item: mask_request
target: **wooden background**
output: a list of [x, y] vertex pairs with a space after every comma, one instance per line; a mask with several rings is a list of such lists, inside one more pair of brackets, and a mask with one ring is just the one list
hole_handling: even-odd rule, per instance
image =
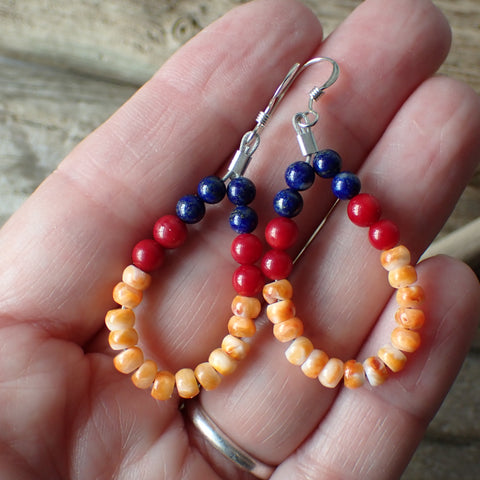
[[[112, 113], [179, 47], [199, 30], [242, 1], [235, 0], [0, 0], [0, 226], [78, 142]], [[402, 479], [480, 479], [480, 335], [477, 334], [463, 369], [440, 411], [431, 424], [425, 438]], [[436, 4], [447, 14], [453, 28], [454, 40], [452, 51], [441, 72], [469, 82], [480, 94], [480, 0], [436, 0]], [[480, 171], [477, 172], [441, 234], [443, 240], [436, 244], [435, 249], [450, 251], [469, 261], [472, 266], [480, 267], [478, 248], [480, 242]], [[359, 4], [360, 0], [304, 0], [320, 17], [328, 34]]]

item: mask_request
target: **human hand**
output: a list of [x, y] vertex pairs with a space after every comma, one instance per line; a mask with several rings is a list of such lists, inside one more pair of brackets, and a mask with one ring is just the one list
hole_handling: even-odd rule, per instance
[[[212, 450], [185, 422], [177, 398], [158, 403], [113, 369], [104, 322], [105, 312], [112, 307], [111, 291], [129, 260], [132, 245], [150, 234], [152, 224], [161, 215], [172, 212], [179, 196], [194, 191], [199, 178], [219, 171], [221, 175], [240, 138], [292, 64], [323, 54], [336, 59], [341, 67], [340, 79], [317, 104], [321, 116], [315, 131], [319, 146], [338, 149], [347, 168], [359, 172], [365, 190], [380, 198], [385, 214], [399, 225], [403, 240], [417, 259], [444, 223], [473, 171], [479, 151], [480, 102], [468, 87], [447, 78], [431, 77], [446, 56], [450, 35], [443, 17], [426, 1], [384, 2], [368, 0], [323, 44], [317, 19], [301, 5], [291, 1], [268, 0], [247, 4], [205, 30], [170, 60], [123, 108], [75, 149], [0, 232], [1, 274], [1, 428], [0, 469], [3, 479], [104, 478], [250, 478]], [[261, 323], [248, 358], [214, 391], [200, 394], [203, 407], [228, 436], [263, 462], [279, 466], [271, 478], [394, 478], [400, 475], [460, 367], [480, 311], [478, 282], [465, 266], [443, 256], [422, 262], [417, 269], [427, 296], [421, 349], [409, 357], [406, 369], [377, 388], [327, 390], [284, 360], [285, 346], [274, 340], [268, 322]], [[351, 225], [341, 204], [294, 271], [295, 303], [310, 338], [330, 355], [345, 359], [370, 355], [389, 338], [395, 306], [376, 252], [368, 243], [365, 231]], [[224, 337], [233, 291], [229, 281], [235, 265], [228, 254], [233, 234], [227, 226], [228, 204], [210, 208], [200, 227], [191, 227], [189, 242], [169, 257], [137, 311], [137, 324], [146, 354], [171, 371], [203, 362]], [[283, 170], [299, 156], [289, 118], [304, 107], [307, 93], [322, 73], [312, 67], [296, 82], [269, 123], [247, 174], [257, 185], [256, 209], [263, 225], [272, 217], [271, 198], [283, 185]], [[304, 242], [333, 202], [326, 182], [318, 182], [305, 196], [305, 207], [298, 221]]]

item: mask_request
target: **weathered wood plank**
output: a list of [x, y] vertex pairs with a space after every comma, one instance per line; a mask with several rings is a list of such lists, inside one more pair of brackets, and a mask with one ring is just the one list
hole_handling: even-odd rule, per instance
[[46, 176], [53, 171], [65, 155], [90, 132], [101, 123], [133, 93], [134, 88], [87, 78], [54, 69], [3, 58], [0, 58], [0, 199], [0, 226], [16, 210]]

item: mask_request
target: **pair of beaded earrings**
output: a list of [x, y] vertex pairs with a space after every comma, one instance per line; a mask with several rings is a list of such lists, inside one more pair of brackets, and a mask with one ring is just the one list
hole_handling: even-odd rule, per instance
[[[361, 192], [361, 182], [356, 174], [341, 170], [341, 157], [333, 150], [319, 150], [311, 129], [318, 122], [318, 114], [312, 105], [339, 76], [339, 67], [333, 59], [319, 56], [302, 65], [295, 64], [277, 89], [266, 109], [258, 115], [255, 128], [245, 134], [224, 178], [209, 176], [200, 181], [197, 193], [179, 198], [175, 213], [163, 216], [155, 223], [152, 238], [142, 240], [133, 247], [132, 262], [123, 272], [122, 279], [114, 288], [113, 298], [120, 307], [108, 312], [105, 318], [111, 349], [121, 351], [113, 358], [116, 369], [125, 374], [130, 374], [134, 385], [141, 389], [151, 389], [151, 395], [158, 400], [170, 399], [176, 389], [181, 398], [191, 398], [199, 394], [200, 386], [207, 390], [218, 388], [223, 376], [232, 374], [240, 361], [246, 357], [251, 345], [245, 340], [256, 333], [255, 320], [263, 309], [257, 296], [263, 289], [263, 296], [268, 305], [265, 312], [273, 325], [273, 334], [281, 342], [291, 342], [285, 353], [287, 360], [300, 368], [307, 377], [317, 378], [324, 387], [334, 388], [343, 380], [346, 388], [358, 388], [368, 381], [373, 387], [382, 384], [391, 372], [398, 372], [404, 368], [407, 358], [404, 352], [414, 352], [420, 345], [419, 330], [424, 322], [424, 312], [418, 308], [424, 298], [424, 290], [417, 283], [416, 269], [410, 263], [410, 251], [399, 243], [399, 230], [391, 220], [381, 218], [380, 202], [372, 195]], [[312, 341], [304, 335], [304, 324], [296, 315], [292, 284], [288, 281], [294, 262], [287, 251], [297, 242], [299, 228], [292, 219], [301, 212], [303, 205], [301, 193], [312, 186], [316, 176], [332, 180], [331, 187], [338, 200], [348, 200], [347, 214], [354, 225], [368, 228], [369, 239], [374, 248], [381, 250], [380, 262], [388, 272], [388, 281], [395, 290], [398, 307], [395, 315], [396, 327], [392, 332], [390, 342], [362, 362], [355, 360], [341, 361], [314, 347]], [[175, 373], [159, 369], [153, 360], [145, 359], [136, 330], [134, 308], [142, 302], [143, 293], [151, 283], [151, 273], [163, 264], [166, 250], [181, 247], [188, 235], [187, 225], [199, 222], [205, 214], [205, 204], [218, 204], [226, 195], [234, 206], [229, 218], [230, 226], [237, 235], [231, 244], [231, 255], [239, 265], [233, 273], [233, 286], [237, 294], [231, 304], [233, 315], [227, 323], [228, 332], [220, 346], [211, 352], [207, 360], [193, 368], [183, 368]], [[315, 87], [309, 94], [308, 110], [294, 115], [293, 123], [304, 160], [290, 164], [285, 171], [286, 188], [276, 194], [273, 204], [277, 216], [268, 223], [265, 232], [265, 239], [270, 248], [264, 255], [262, 241], [253, 233], [258, 223], [257, 214], [250, 205], [256, 194], [255, 184], [243, 175], [260, 141], [260, 132], [289, 87], [302, 71], [319, 62], [329, 62], [333, 71], [322, 87]], [[265, 277], [271, 281], [265, 285]]]

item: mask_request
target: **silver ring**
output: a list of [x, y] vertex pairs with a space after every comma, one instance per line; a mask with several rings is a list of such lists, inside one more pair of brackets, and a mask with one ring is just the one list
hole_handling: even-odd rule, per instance
[[215, 448], [225, 457], [242, 469], [261, 479], [269, 479], [276, 467], [265, 464], [252, 456], [228, 438], [225, 434], [213, 421], [204, 410], [197, 400], [186, 402], [186, 408], [187, 414], [194, 425], [198, 429], [214, 448]]

